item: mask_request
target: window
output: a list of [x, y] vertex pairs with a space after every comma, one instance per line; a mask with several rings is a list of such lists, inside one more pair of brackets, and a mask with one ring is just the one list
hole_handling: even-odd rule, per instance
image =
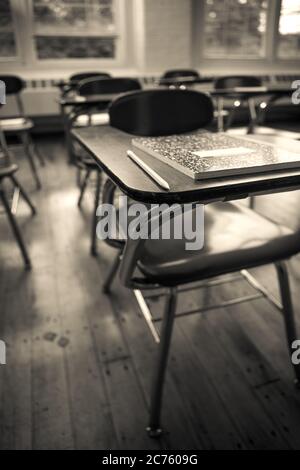
[[265, 44], [266, 24], [268, 5], [268, 0], [205, 0], [205, 8], [204, 13], [205, 17], [204, 32], [204, 56], [210, 58], [260, 58], [265, 56], [266, 50]]
[[14, 58], [17, 54], [15, 38], [14, 28], [12, 15], [10, 1], [8, 0], [1, 0], [0, 3], [0, 58], [11, 59], [9, 58]]
[[116, 55], [116, 21], [115, 6], [116, 0], [32, 0], [33, 8], [34, 34], [34, 42], [36, 53], [38, 59], [51, 59], [104, 58], [113, 59]]
[[279, 26], [279, 40], [278, 57], [286, 59], [299, 59], [300, 55], [300, 0], [282, 0], [280, 19]]

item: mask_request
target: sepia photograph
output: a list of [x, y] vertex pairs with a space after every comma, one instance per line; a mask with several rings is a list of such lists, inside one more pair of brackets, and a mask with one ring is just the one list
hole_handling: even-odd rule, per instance
[[121, 465], [131, 469], [142, 465], [199, 465], [204, 451], [257, 451], [300, 450], [300, 0], [0, 0], [0, 451], [50, 451], [67, 450], [96, 451], [89, 462], [99, 465]]

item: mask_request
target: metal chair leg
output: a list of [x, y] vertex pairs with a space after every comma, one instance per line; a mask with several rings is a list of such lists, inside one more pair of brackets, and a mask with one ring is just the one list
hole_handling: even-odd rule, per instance
[[219, 97], [217, 100], [218, 117], [217, 119], [218, 123], [217, 124], [218, 128], [218, 132], [224, 132], [224, 122], [223, 113], [224, 105], [224, 101], [222, 97]]
[[120, 264], [121, 258], [121, 253], [118, 253], [105, 280], [102, 289], [103, 293], [108, 294], [110, 293], [111, 286], [114, 279], [118, 270]]
[[15, 186], [20, 189], [19, 190], [21, 195], [29, 207], [32, 213], [32, 215], [36, 215], [36, 209], [31, 200], [22, 186], [14, 175], [13, 174], [10, 178]]
[[176, 288], [171, 288], [166, 300], [165, 309], [162, 325], [159, 348], [159, 351], [157, 367], [154, 378], [151, 398], [149, 426], [147, 428], [148, 435], [153, 438], [157, 438], [163, 433], [160, 424], [160, 417], [161, 413], [163, 389], [171, 340], [176, 309], [177, 295]]
[[81, 180], [81, 176], [82, 168], [81, 169], [79, 165], [77, 165], [76, 178], [76, 183], [79, 188], [81, 188], [82, 184]]
[[[280, 290], [282, 303], [283, 307], [283, 311], [286, 333], [288, 344], [289, 353], [291, 358], [293, 352], [292, 345], [294, 341], [298, 339], [294, 315], [292, 300], [291, 296], [289, 279], [287, 266], [285, 262], [280, 262], [275, 265], [276, 267]], [[298, 387], [300, 383], [300, 365], [293, 365], [295, 373], [296, 378], [295, 382]]]
[[96, 234], [97, 222], [97, 215], [96, 215], [100, 197], [101, 179], [101, 175], [99, 171], [97, 171], [97, 178], [96, 185], [95, 198], [93, 214], [92, 223], [91, 245], [91, 255], [93, 256], [97, 256], [97, 238]]
[[249, 199], [249, 208], [252, 210], [256, 209], [255, 208], [255, 203], [256, 201], [255, 196], [250, 196]]
[[252, 98], [251, 97], [248, 101], [248, 105], [250, 117], [250, 121], [248, 126], [247, 133], [248, 135], [253, 134], [254, 134], [255, 128], [257, 124], [257, 113], [256, 109], [255, 100]]
[[235, 108], [231, 109], [228, 117], [226, 121], [224, 128], [225, 133], [227, 130], [231, 129], [232, 125], [233, 124], [236, 112]]
[[30, 144], [30, 140], [27, 132], [22, 132], [21, 135], [22, 140], [27, 158], [36, 184], [36, 187], [38, 190], [41, 189], [41, 184], [34, 160], [34, 156], [32, 152]]
[[5, 194], [4, 190], [0, 188], [0, 198], [3, 204], [4, 208], [9, 220], [13, 233], [18, 244], [24, 261], [25, 267], [27, 270], [31, 269], [31, 262], [21, 235], [19, 228], [15, 219], [10, 209], [8, 201]]
[[46, 163], [44, 157], [37, 146], [36, 146], [30, 133], [27, 133], [28, 137], [29, 143], [32, 149], [33, 154], [34, 154], [39, 161], [39, 162], [42, 167], [44, 167]]
[[80, 194], [77, 205], [78, 205], [79, 208], [81, 208], [81, 204], [83, 199], [89, 178], [90, 174], [90, 172], [91, 171], [87, 170], [83, 181], [81, 184], [80, 190]]

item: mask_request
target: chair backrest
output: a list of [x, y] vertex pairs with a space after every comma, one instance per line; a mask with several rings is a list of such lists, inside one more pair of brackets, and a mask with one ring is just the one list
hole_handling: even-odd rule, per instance
[[25, 117], [23, 102], [22, 99], [21, 92], [25, 87], [26, 85], [24, 80], [17, 76], [13, 75], [0, 75], [0, 80], [2, 80], [5, 84], [5, 91], [7, 96], [12, 96], [12, 100], [14, 100], [15, 101], [19, 116]]
[[111, 126], [132, 134], [142, 136], [158, 136], [191, 132], [206, 126], [211, 123], [213, 116], [213, 106], [211, 98], [206, 94], [190, 90], [171, 89], [158, 89], [141, 91], [124, 95], [112, 102], [109, 108], [110, 122]]
[[111, 75], [105, 72], [80, 72], [82, 73], [77, 73], [70, 76], [70, 81], [73, 82], [78, 82], [91, 78], [111, 78]]
[[141, 85], [139, 81], [135, 79], [129, 78], [107, 78], [105, 79], [93, 78], [92, 78], [79, 82], [77, 90], [80, 95], [85, 96], [97, 95], [106, 94], [114, 94], [123, 93], [131, 91], [141, 90]]
[[0, 80], [1, 80], [5, 83], [6, 89], [6, 95], [16, 95], [20, 93], [25, 87], [25, 83], [20, 77], [13, 75], [0, 75]]
[[190, 78], [198, 78], [200, 77], [200, 73], [199, 75], [198, 71], [191, 69], [175, 69], [171, 70], [167, 70], [163, 75], [161, 78], [164, 79], [168, 79], [185, 77]]
[[239, 87], [258, 87], [262, 85], [262, 82], [260, 78], [253, 76], [244, 76], [240, 75], [238, 76], [226, 76], [218, 78], [215, 82], [215, 89], [220, 90], [227, 89], [231, 89]]

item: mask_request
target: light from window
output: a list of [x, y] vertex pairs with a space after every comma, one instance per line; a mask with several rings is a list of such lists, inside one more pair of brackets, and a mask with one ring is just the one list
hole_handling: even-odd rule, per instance
[[265, 42], [266, 24], [268, 4], [268, 0], [205, 0], [205, 7], [204, 45], [203, 50], [205, 57], [220, 58], [239, 58], [243, 59], [252, 58], [259, 58], [265, 56]]
[[38, 59], [44, 59], [83, 58], [109, 58], [111, 59], [115, 57], [115, 36], [116, 28], [115, 13], [114, 9], [115, 5], [115, 0], [33, 0], [33, 10], [35, 30], [35, 43]]
[[279, 47], [278, 54], [280, 58], [291, 59], [299, 59], [300, 49], [300, 0], [282, 0], [281, 12], [279, 26]]
[[12, 15], [10, 5], [10, 0], [1, 0], [0, 3], [0, 58], [11, 58], [16, 56], [16, 47]]

